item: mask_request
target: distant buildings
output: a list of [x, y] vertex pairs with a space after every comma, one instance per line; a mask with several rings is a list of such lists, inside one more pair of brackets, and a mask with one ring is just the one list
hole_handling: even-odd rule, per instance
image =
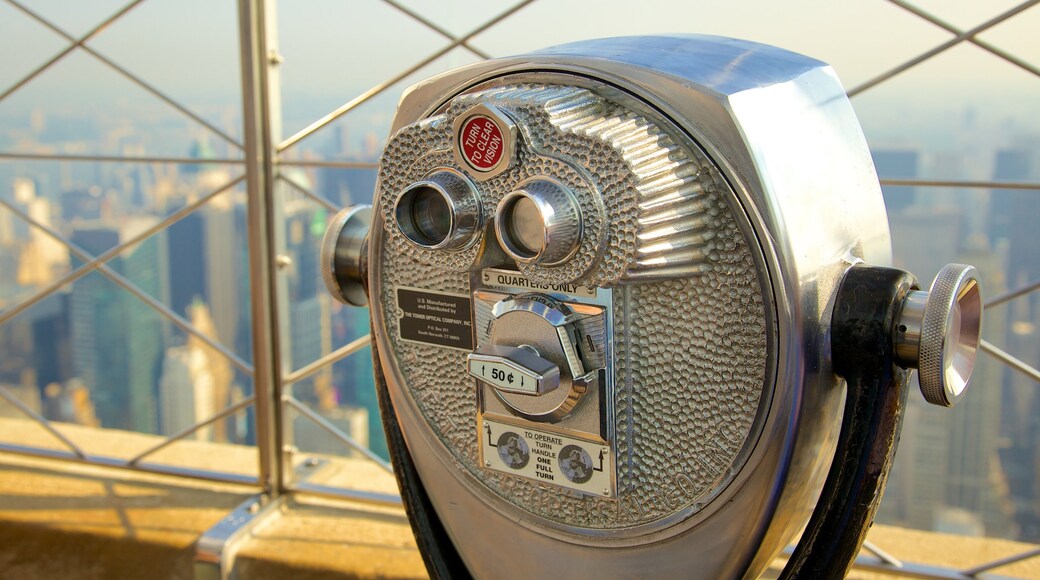
[[[1006, 442], [1001, 454], [1015, 506], [1016, 522], [1024, 539], [1040, 540], [1040, 416], [1040, 385], [1012, 369], [1003, 369], [1002, 378], [1004, 401], [1007, 411], [1001, 419], [1001, 432]], [[1007, 286], [1017, 288], [1040, 280], [1040, 244], [1038, 240], [1038, 225], [1040, 221], [1040, 196], [1037, 191], [1009, 189], [993, 189], [991, 207], [990, 237], [1008, 248]], [[1008, 330], [997, 344], [1021, 359], [1040, 368], [1040, 292], [1035, 292], [992, 310], [989, 317], [1001, 319]], [[1040, 139], [1024, 140], [1015, 147], [997, 151], [993, 172], [994, 181], [1040, 181]]]
[[[151, 433], [158, 433], [158, 420], [155, 393], [168, 334], [159, 315], [151, 307], [132, 296], [98, 273], [92, 273], [76, 282], [70, 297], [70, 338], [75, 373], [90, 389], [102, 426]], [[164, 302], [168, 301], [167, 259], [168, 253], [165, 236], [158, 235], [150, 237], [111, 260], [109, 265], [148, 294]], [[70, 241], [95, 256], [131, 238], [158, 220], [139, 217], [125, 220], [121, 225], [83, 225], [72, 231]], [[72, 265], [77, 266], [83, 262], [75, 257]]]
[[[252, 381], [199, 338], [191, 338], [100, 273], [94, 271], [0, 326], [0, 381], [22, 401], [51, 420], [169, 435], [207, 418], [252, 393]], [[881, 513], [883, 521], [923, 528], [1040, 540], [1040, 386], [981, 354], [971, 395], [953, 412], [930, 408], [912, 393], [895, 471]], [[30, 147], [41, 152], [90, 152], [100, 142], [106, 154], [188, 155], [199, 163], [148, 163], [4, 162], [0, 167], [0, 197], [95, 255], [131, 238], [134, 233], [228, 182], [240, 168], [214, 160], [237, 154], [188, 130], [165, 126], [153, 132], [164, 137], [146, 147], [123, 119], [110, 126], [98, 115], [60, 116], [48, 122], [34, 111], [29, 129], [41, 138]], [[235, 189], [218, 195], [201, 209], [112, 259], [108, 266], [248, 363], [252, 358], [251, 296], [245, 195]], [[988, 297], [1040, 278], [1039, 239], [1040, 196], [1036, 191], [887, 186], [883, 190], [891, 221], [897, 266], [914, 271], [926, 285], [941, 264], [953, 261], [973, 263], [981, 270]], [[334, 304], [319, 282], [317, 255], [328, 212], [279, 184], [281, 222], [273, 234], [285, 259], [277, 272], [282, 319], [275, 330], [282, 340], [284, 373], [300, 369], [368, 331], [367, 311]], [[386, 456], [373, 385], [371, 353], [363, 351], [285, 389], [331, 423]], [[1022, 140], [970, 158], [986, 167], [965, 169], [964, 143], [952, 143], [947, 151], [926, 153], [911, 145], [873, 151], [879, 176], [891, 178], [965, 178], [1040, 181], [1040, 142]], [[0, 313], [83, 263], [58, 242], [0, 208]], [[985, 318], [985, 337], [1035, 366], [1040, 359], [1040, 292], [991, 310]], [[338, 205], [371, 202], [376, 182], [375, 169], [323, 167], [289, 176]], [[372, 163], [378, 155], [378, 141], [372, 133], [354, 143], [341, 123], [320, 156], [329, 160]], [[302, 451], [337, 454], [345, 449], [310, 420], [290, 413], [293, 443]], [[254, 431], [247, 412], [197, 431], [195, 439], [251, 443]], [[978, 147], [973, 132], [964, 141]], [[0, 402], [0, 415], [13, 412]]]
[[[96, 270], [59, 290], [0, 327], [0, 382], [36, 390], [32, 407], [51, 420], [169, 435], [206, 419], [251, 393], [251, 380], [214, 349], [174, 327], [149, 306]], [[203, 207], [112, 257], [106, 266], [247, 362], [252, 358], [249, 259], [246, 231], [247, 209], [243, 192], [232, 190], [218, 195]], [[98, 170], [82, 185], [76, 185], [76, 171], [40, 175], [38, 181], [19, 177], [12, 180], [10, 201], [41, 224], [52, 227], [92, 257], [104, 253], [233, 178], [227, 165], [200, 163], [181, 167], [156, 165], [144, 170]], [[337, 307], [321, 286], [316, 258], [329, 213], [312, 202], [298, 200], [284, 204], [281, 238], [288, 267], [280, 271], [286, 373], [311, 363], [368, 330], [366, 312]], [[5, 211], [0, 211], [0, 266], [13, 275], [0, 278], [0, 311], [47, 286], [85, 262], [61, 243]], [[368, 419], [376, 413], [374, 394], [358, 394], [371, 389], [371, 363], [363, 353], [290, 387], [297, 397], [362, 443], [376, 439], [377, 452], [386, 452], [379, 423]], [[252, 442], [252, 414], [244, 412], [200, 430], [191, 436], [201, 440]], [[347, 449], [305, 419], [296, 423], [295, 443], [304, 448], [344, 454]], [[214, 154], [200, 139], [189, 154], [202, 161]], [[53, 192], [56, 183], [69, 184], [72, 188]], [[49, 185], [37, 196], [37, 182]], [[312, 187], [305, 174], [294, 177]]]
[[[1034, 541], [1040, 539], [1037, 498], [1040, 487], [1040, 411], [1038, 386], [984, 353], [979, 353], [969, 396], [951, 412], [930, 408], [912, 391], [899, 450], [879, 519], [883, 522], [935, 530], [1019, 538]], [[976, 191], [930, 188], [927, 202], [897, 187], [884, 187], [897, 266], [913, 271], [926, 286], [940, 266], [949, 262], [971, 263], [979, 269], [987, 298], [1040, 277], [1040, 252], [1036, 252], [1040, 198], [1032, 191], [1010, 190]], [[983, 337], [1035, 365], [1040, 359], [1040, 345], [1036, 337], [1038, 299], [1035, 295], [985, 312]], [[944, 165], [936, 174], [949, 178], [966, 177], [950, 171], [961, 163], [951, 152], [928, 162], [911, 150], [873, 152], [881, 177], [910, 178], [928, 176], [931, 161]], [[1024, 181], [1039, 178], [1029, 161], [1040, 153], [1040, 146], [1026, 151], [1001, 150], [994, 155], [994, 180]]]
[[[162, 375], [159, 381], [159, 404], [162, 434], [171, 435], [208, 419], [236, 401], [232, 401], [234, 373], [228, 360], [196, 337], [191, 336], [185, 345], [173, 346], [166, 349]], [[190, 320], [193, 326], [206, 336], [215, 338], [216, 330], [208, 308], [201, 300], [197, 299], [189, 308]], [[200, 440], [226, 441], [235, 439], [229, 437], [228, 422], [233, 419], [218, 422], [195, 432], [193, 438]]]
[[[903, 179], [919, 178], [919, 152], [911, 149], [878, 149], [871, 152], [878, 175], [888, 178]], [[899, 212], [913, 205], [916, 197], [916, 186], [883, 186], [883, 194], [886, 207], [889, 212]]]

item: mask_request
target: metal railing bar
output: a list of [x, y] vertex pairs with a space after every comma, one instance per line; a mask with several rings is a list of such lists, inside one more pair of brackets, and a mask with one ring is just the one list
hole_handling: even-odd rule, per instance
[[31, 18], [57, 34], [73, 42], [70, 46], [66, 48], [0, 94], [0, 102], [25, 85], [73, 51], [76, 47], [100, 32], [139, 4], [145, 0], [134, 0], [103, 21], [77, 40], [66, 32], [38, 14], [15, 0], [5, 0], [11, 5]]
[[[458, 40], [455, 36], [420, 14], [409, 9], [393, 0], [383, 0], [384, 3], [388, 4], [401, 12], [422, 24], [431, 30], [439, 34], [448, 40], [453, 41]], [[490, 55], [470, 45], [466, 41], [459, 44], [468, 50], [473, 54], [483, 59], [490, 59]]]
[[902, 186], [940, 187], [969, 188], [1004, 189], [1029, 190], [1040, 190], [1040, 182], [994, 181], [938, 180], [892, 178], [880, 178], [881, 185]]
[[[101, 274], [133, 295], [185, 332], [199, 339], [225, 357], [244, 373], [252, 376], [253, 368], [234, 353], [212, 338], [201, 332], [181, 316], [141, 289], [105, 264], [101, 264], [96, 268]], [[70, 250], [77, 257], [85, 262], [89, 262], [94, 257], [50, 228], [35, 220], [6, 201], [0, 199], [0, 207], [5, 207], [24, 221], [42, 231]]]
[[401, 500], [399, 495], [331, 486], [306, 482], [302, 482], [290, 485], [289, 489], [295, 492], [321, 497], [325, 497], [337, 499], [345, 499], [363, 503], [389, 507], [401, 507]]
[[[883, 560], [866, 555], [861, 552], [854, 561], [852, 569], [857, 571], [876, 572], [882, 573], [887, 576], [928, 580], [972, 580], [976, 577], [966, 575], [963, 571], [950, 568], [913, 562], [903, 562], [900, 567], [894, 566]], [[788, 560], [794, 552], [794, 545], [788, 545], [777, 558]], [[1014, 580], [1001, 576], [985, 575], [985, 580]], [[781, 563], [774, 561], [773, 570]]]
[[245, 149], [240, 142], [217, 127], [147, 82], [90, 47], [85, 45], [81, 45], [82, 49], [112, 69], [138, 86], [199, 124], [240, 150]]
[[[901, 567], [895, 567], [883, 562], [860, 556], [854, 563], [852, 569], [867, 572], [877, 572], [889, 576], [927, 580], [973, 580], [974, 577], [965, 574], [961, 571], [944, 567], [911, 562], [907, 562]], [[1011, 577], [986, 575], [985, 580], [1016, 580]]]
[[985, 302], [984, 307], [988, 309], [1007, 302], [1021, 296], [1032, 292], [1040, 288], [1040, 278], [1022, 287], [997, 296]]
[[[86, 41], [102, 31], [145, 0], [132, 0], [117, 11], [90, 30], [80, 38], [80, 42]], [[76, 39], [64, 30], [22, 4], [16, 0], [6, 0], [8, 4], [13, 6], [52, 31], [68, 39], [75, 41]]]
[[1037, 4], [1040, 0], [1029, 0], [969, 30], [955, 36], [951, 39], [855, 87], [847, 93], [849, 97], [853, 97], [919, 64], [928, 60], [962, 42], [969, 39], [982, 32], [1005, 21]]
[[876, 556], [882, 561], [894, 567], [899, 568], [903, 566], [902, 562], [889, 554], [868, 540], [862, 544], [861, 550], [865, 550]]
[[50, 154], [7, 152], [0, 152], [0, 160], [4, 159], [38, 161], [104, 162], [127, 163], [157, 163], [180, 164], [229, 164], [240, 165], [245, 161], [241, 159], [219, 158], [206, 159], [196, 158], [164, 157], [132, 156], [98, 155]]
[[[208, 129], [237, 148], [242, 150], [242, 144], [223, 131], [217, 128], [200, 116], [166, 95], [160, 90], [139, 77], [128, 71], [104, 55], [85, 44], [88, 39], [101, 30], [97, 29], [78, 39], [28, 8], [19, 5], [19, 8], [32, 18], [73, 43], [70, 49], [81, 48], [85, 52], [106, 64], [109, 68], [150, 93], [155, 97], [186, 115], [193, 121]], [[132, 5], [123, 10], [120, 15], [113, 18], [105, 27], [135, 5], [144, 0], [135, 0]], [[15, 0], [6, 0], [11, 3], [16, 3]], [[52, 63], [46, 64], [49, 68]], [[1, 100], [8, 94], [5, 93]]]
[[[0, 326], [55, 292], [62, 287], [85, 276], [116, 256], [123, 251], [175, 223], [220, 194], [241, 182], [245, 176], [239, 176], [217, 189], [203, 196], [141, 232], [129, 240], [112, 248], [54, 282], [25, 301], [10, 309], [0, 312]], [[11, 205], [5, 203], [10, 209]]]
[[252, 404], [255, 400], [255, 395], [252, 395], [239, 402], [227, 407], [223, 410], [199, 423], [196, 423], [170, 436], [165, 440], [149, 448], [135, 456], [126, 462], [126, 466], [130, 467], [134, 466], [143, 459], [213, 423], [238, 412]]
[[[432, 61], [425, 60], [390, 79], [378, 84], [301, 130], [278, 145], [276, 149], [278, 153], [283, 152], [305, 138], [324, 127], [368, 100], [384, 91]], [[450, 49], [437, 52], [432, 60], [440, 57]]]
[[96, 465], [127, 470], [211, 481], [256, 486], [258, 482], [257, 477], [231, 473], [148, 463], [142, 463], [129, 467], [123, 459], [104, 456], [91, 455], [85, 460], [65, 451], [45, 449], [0, 442], [0, 452], [4, 452], [27, 456], [68, 461], [81, 464]]
[[[1016, 66], [1040, 78], [1040, 69], [981, 39], [971, 37], [967, 41]], [[960, 35], [963, 31], [944, 21], [932, 14], [925, 11], [902, 0], [887, 0], [890, 2], [943, 29], [956, 35]]]
[[1040, 382], [1040, 370], [1038, 370], [985, 340], [980, 340], [979, 348], [1010, 367], [1024, 374], [1035, 381]]
[[1036, 548], [1022, 553], [997, 560], [972, 568], [963, 571], [964, 574], [971, 577], [975, 577], [980, 573], [1008, 565], [1040, 556], [1040, 548]]
[[288, 184], [290, 187], [306, 197], [318, 203], [331, 212], [336, 212], [339, 208], [333, 203], [321, 196], [313, 192], [299, 184], [294, 180], [282, 174], [279, 174], [278, 178]]
[[[486, 22], [461, 38], [457, 39], [406, 70], [385, 81], [374, 86], [285, 140], [277, 146], [276, 151], [280, 153], [364, 103], [462, 44], [497, 24], [536, 0], [523, 0], [510, 8]], [[1031, 0], [1036, 2], [1040, 0]]]
[[50, 68], [56, 63], [72, 52], [77, 47], [74, 45], [70, 45], [39, 66], [24, 77], [10, 86], [10, 87], [0, 94], [0, 103], [8, 97], [33, 80], [42, 73]]
[[246, 375], [252, 377], [254, 370], [252, 366], [226, 347], [197, 329], [188, 321], [153, 297], [141, 290], [135, 285], [103, 263], [98, 268], [100, 273], [136, 297], [183, 331], [199, 339], [227, 359]]
[[370, 343], [371, 339], [370, 335], [367, 334], [363, 336], [303, 367], [289, 374], [283, 378], [283, 384], [291, 384], [309, 377], [317, 372], [326, 366], [331, 365], [354, 354], [362, 349]]
[[323, 417], [290, 395], [285, 395], [282, 400], [321, 428], [385, 470], [392, 473], [393, 469], [389, 463], [358, 442], [348, 434], [343, 431]]
[[49, 433], [60, 441], [74, 454], [81, 459], [87, 459], [86, 454], [76, 445], [63, 434], [59, 431], [44, 417], [40, 415], [16, 398], [6, 387], [0, 386], [0, 396], [5, 400], [16, 408], [22, 413], [41, 426]]
[[351, 169], [378, 169], [378, 162], [352, 162], [325, 160], [280, 160], [277, 165], [292, 167], [325, 167]]

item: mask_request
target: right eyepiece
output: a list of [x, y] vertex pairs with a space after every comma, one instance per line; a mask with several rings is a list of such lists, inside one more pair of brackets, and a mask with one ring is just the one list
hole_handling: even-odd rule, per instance
[[423, 179], [408, 186], [398, 197], [395, 207], [395, 218], [398, 228], [408, 241], [422, 249], [456, 251], [466, 249], [476, 240], [481, 224], [480, 201], [474, 186], [465, 176], [452, 170], [442, 169], [432, 173]]
[[506, 195], [498, 205], [495, 218], [495, 233], [504, 251], [518, 262], [551, 265], [557, 264], [572, 256], [578, 248], [582, 233], [582, 220], [577, 201], [569, 190], [556, 182], [545, 179], [535, 179], [522, 184], [520, 188]]

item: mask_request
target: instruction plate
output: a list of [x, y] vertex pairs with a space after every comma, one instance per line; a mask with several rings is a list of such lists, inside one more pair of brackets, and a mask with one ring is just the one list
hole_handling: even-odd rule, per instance
[[484, 419], [481, 426], [481, 460], [486, 468], [602, 497], [615, 498], [614, 455], [609, 445], [538, 430], [529, 426], [520, 426]]

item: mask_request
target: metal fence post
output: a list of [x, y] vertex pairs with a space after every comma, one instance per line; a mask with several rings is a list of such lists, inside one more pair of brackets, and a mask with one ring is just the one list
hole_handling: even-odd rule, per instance
[[281, 385], [282, 359], [278, 329], [279, 321], [278, 284], [276, 276], [277, 245], [275, 240], [278, 226], [275, 198], [275, 153], [273, 145], [278, 126], [272, 123], [272, 113], [277, 114], [271, 99], [271, 61], [268, 55], [268, 14], [275, 15], [273, 0], [239, 0], [239, 14], [246, 183], [248, 203], [247, 212], [253, 341], [256, 438], [259, 456], [259, 479], [264, 493], [273, 496], [281, 494], [286, 488], [287, 476], [283, 458], [284, 437], [282, 425]]

